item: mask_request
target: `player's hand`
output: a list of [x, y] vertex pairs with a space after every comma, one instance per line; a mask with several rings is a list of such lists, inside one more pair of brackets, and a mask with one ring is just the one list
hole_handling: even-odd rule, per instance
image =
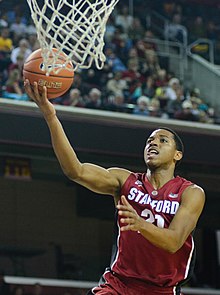
[[37, 82], [34, 82], [34, 84], [32, 88], [29, 81], [29, 80], [26, 79], [24, 82], [24, 86], [25, 90], [28, 95], [38, 106], [41, 110], [45, 117], [52, 116], [50, 115], [55, 115], [56, 113], [55, 109], [52, 103], [48, 100], [47, 95], [47, 89], [45, 85], [43, 88], [42, 94], [39, 93]]
[[117, 205], [118, 213], [121, 217], [120, 222], [125, 225], [121, 226], [121, 231], [125, 231], [130, 230], [135, 231], [139, 231], [141, 227], [141, 224], [146, 221], [138, 215], [136, 211], [129, 203], [126, 199], [125, 196], [121, 196], [121, 204], [119, 204]]

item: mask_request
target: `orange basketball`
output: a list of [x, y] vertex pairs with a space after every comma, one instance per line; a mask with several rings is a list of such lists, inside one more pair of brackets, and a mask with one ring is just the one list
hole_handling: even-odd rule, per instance
[[[23, 71], [23, 75], [24, 79], [28, 79], [31, 85], [34, 85], [34, 81], [38, 83], [38, 88], [40, 93], [42, 92], [43, 86], [47, 86], [47, 95], [49, 99], [55, 98], [63, 95], [71, 86], [73, 82], [74, 74], [73, 66], [70, 61], [64, 68], [64, 65], [67, 59], [65, 54], [62, 52], [57, 60], [56, 65], [58, 71], [56, 74], [56, 68], [49, 73], [49, 75], [46, 75], [46, 71], [44, 70], [43, 63], [43, 59], [41, 53], [41, 49], [38, 49], [30, 54], [24, 64]], [[53, 51], [58, 51], [54, 47]]]

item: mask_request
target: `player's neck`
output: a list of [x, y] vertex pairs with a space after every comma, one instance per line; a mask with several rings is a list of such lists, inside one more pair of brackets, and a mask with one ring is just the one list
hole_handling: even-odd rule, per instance
[[163, 171], [165, 170], [160, 171], [156, 170], [157, 171], [152, 171], [148, 169], [146, 173], [146, 176], [149, 181], [155, 189], [159, 189], [160, 188], [169, 181], [174, 178], [174, 176], [173, 171]]

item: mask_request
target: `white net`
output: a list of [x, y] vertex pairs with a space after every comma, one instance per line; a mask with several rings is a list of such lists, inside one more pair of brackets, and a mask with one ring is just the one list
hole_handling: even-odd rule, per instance
[[[105, 61], [104, 48], [104, 36], [108, 19], [115, 6], [119, 0], [27, 0], [31, 13], [32, 18], [36, 27], [46, 71], [50, 72], [56, 63], [60, 53], [63, 52], [67, 55], [67, 59], [65, 65], [72, 61], [75, 70], [78, 68], [90, 68], [93, 62], [99, 70], [103, 67]], [[56, 48], [56, 53], [51, 49]]]

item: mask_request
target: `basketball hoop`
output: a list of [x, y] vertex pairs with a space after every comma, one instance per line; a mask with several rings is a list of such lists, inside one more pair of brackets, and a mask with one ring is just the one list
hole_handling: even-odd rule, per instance
[[[102, 69], [106, 58], [103, 51], [105, 43], [104, 42], [104, 36], [108, 19], [115, 6], [119, 0], [27, 0], [31, 13], [32, 18], [36, 27], [38, 38], [42, 51], [42, 55], [46, 72], [49, 73], [53, 68], [61, 52], [64, 52], [67, 56], [67, 60], [64, 65], [65, 67], [71, 60], [76, 71], [79, 68], [90, 68], [93, 61], [98, 69]], [[54, 52], [53, 47], [58, 50]]]

